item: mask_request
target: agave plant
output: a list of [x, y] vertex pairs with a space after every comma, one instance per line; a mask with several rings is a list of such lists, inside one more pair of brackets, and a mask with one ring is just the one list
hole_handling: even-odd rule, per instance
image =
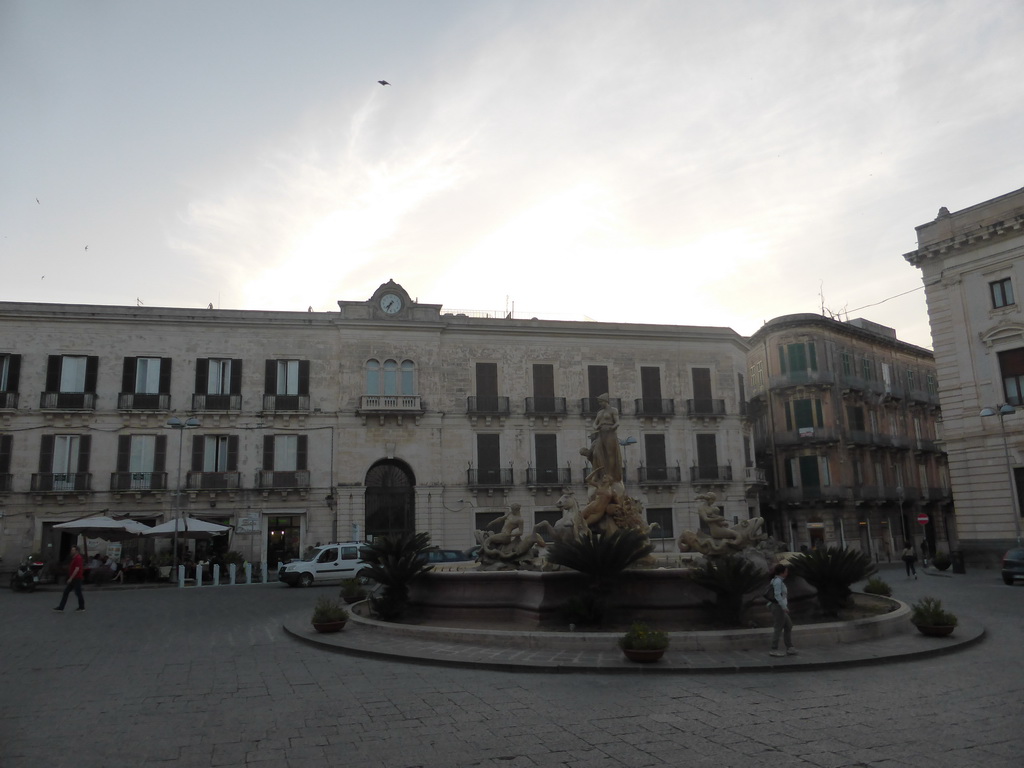
[[378, 582], [383, 588], [382, 595], [371, 597], [371, 606], [383, 618], [391, 619], [400, 617], [407, 605], [409, 584], [418, 576], [432, 569], [424, 553], [430, 547], [430, 536], [426, 533], [403, 532], [378, 537], [363, 549], [362, 558], [368, 565], [360, 574]]
[[857, 550], [834, 547], [830, 547], [801, 554], [791, 560], [790, 567], [793, 574], [803, 578], [808, 584], [817, 589], [819, 605], [826, 616], [838, 616], [839, 609], [846, 605], [852, 593], [851, 585], [867, 578], [876, 572], [877, 568], [867, 555]]
[[690, 577], [693, 582], [714, 592], [716, 600], [711, 604], [715, 613], [726, 623], [741, 625], [743, 612], [752, 600], [745, 600], [746, 595], [756, 591], [760, 593], [766, 584], [767, 574], [747, 559], [733, 555], [722, 557], [707, 558], [702, 568], [692, 573]]

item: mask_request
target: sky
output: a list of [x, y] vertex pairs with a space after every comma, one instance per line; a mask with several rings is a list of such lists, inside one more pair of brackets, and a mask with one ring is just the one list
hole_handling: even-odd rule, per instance
[[915, 227], [934, 219], [941, 205], [954, 211], [1023, 187], [1024, 4], [1016, 0], [773, 1], [349, 0], [0, 0], [0, 301], [332, 311], [340, 300], [362, 301], [391, 278], [424, 303], [548, 319], [723, 326], [749, 336], [772, 317], [805, 311], [893, 326], [902, 340], [932, 347], [920, 272], [901, 257], [916, 247]]

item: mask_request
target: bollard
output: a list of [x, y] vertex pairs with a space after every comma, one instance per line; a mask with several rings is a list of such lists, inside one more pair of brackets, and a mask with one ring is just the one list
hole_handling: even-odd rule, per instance
[[252, 584], [252, 565], [250, 562], [246, 562], [244, 565], [245, 584]]
[[178, 565], [178, 582], [179, 588], [184, 588], [185, 582], [185, 565]]
[[267, 564], [265, 561], [261, 563], [261, 579], [262, 583], [267, 583], [268, 577], [268, 571]]
[[237, 567], [235, 563], [229, 563], [229, 585], [236, 585], [236, 573]]
[[203, 566], [196, 564], [196, 587], [202, 587], [203, 583]]
[[220, 564], [213, 564], [212, 582], [212, 586], [220, 586]]

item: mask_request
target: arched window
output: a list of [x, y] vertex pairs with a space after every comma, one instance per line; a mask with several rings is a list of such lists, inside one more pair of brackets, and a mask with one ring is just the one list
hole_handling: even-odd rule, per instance
[[397, 381], [398, 363], [394, 360], [389, 359], [384, 362], [383, 367], [383, 388], [380, 394], [387, 395], [397, 395]]
[[366, 394], [371, 395], [380, 394], [380, 362], [372, 359], [367, 361], [366, 366]]
[[405, 395], [415, 395], [415, 366], [412, 360], [403, 360], [401, 364], [400, 375], [400, 394]]
[[411, 360], [403, 360], [400, 365], [395, 359], [388, 359], [382, 363], [374, 358], [366, 362], [366, 395], [415, 395], [415, 363]]

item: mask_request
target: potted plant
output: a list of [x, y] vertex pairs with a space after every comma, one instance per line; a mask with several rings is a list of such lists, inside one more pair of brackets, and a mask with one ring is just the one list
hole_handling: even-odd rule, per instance
[[322, 633], [330, 633], [339, 631], [344, 627], [348, 617], [348, 611], [336, 600], [326, 596], [321, 596], [317, 600], [311, 620], [315, 630]]
[[867, 583], [863, 590], [867, 594], [879, 595], [889, 597], [892, 595], [892, 588], [888, 583], [881, 579], [873, 576]]
[[361, 584], [358, 578], [350, 578], [342, 581], [341, 586], [340, 595], [346, 603], [350, 604], [358, 602], [366, 598], [367, 592], [366, 588]]
[[630, 661], [646, 663], [655, 662], [661, 658], [669, 644], [669, 637], [667, 632], [655, 630], [640, 622], [632, 623], [629, 630], [620, 638], [618, 643], [624, 654]]
[[946, 636], [952, 633], [958, 623], [957, 616], [947, 611], [943, 610], [941, 601], [931, 597], [924, 597], [919, 601], [913, 604], [911, 620], [921, 633], [930, 636]]
[[941, 551], [936, 553], [932, 561], [935, 568], [941, 571], [945, 571], [949, 569], [952, 563], [950, 555], [946, 551]]

